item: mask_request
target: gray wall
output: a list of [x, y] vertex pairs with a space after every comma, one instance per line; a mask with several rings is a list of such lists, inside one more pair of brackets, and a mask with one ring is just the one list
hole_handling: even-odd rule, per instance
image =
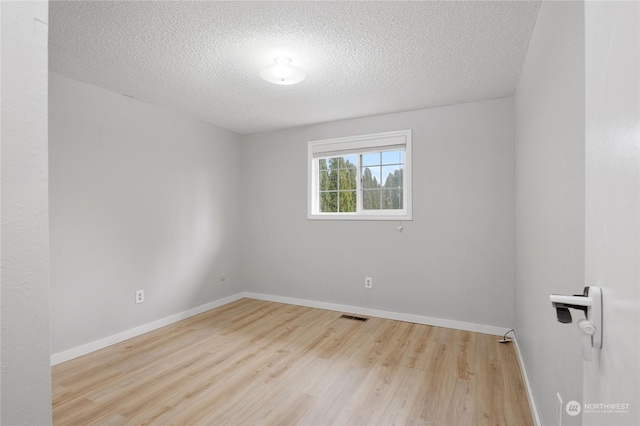
[[[50, 77], [50, 130], [51, 315], [52, 353], [58, 353], [242, 291], [241, 262], [240, 179], [240, 140], [238, 135], [126, 97], [52, 73]], [[138, 289], [145, 289], [145, 303], [136, 305], [133, 296]], [[226, 273], [226, 282], [219, 281], [219, 273]]]
[[[555, 424], [556, 392], [560, 392], [565, 402], [582, 399], [582, 361], [580, 336], [574, 325], [564, 325], [557, 322], [549, 300], [550, 293], [572, 294], [581, 292], [584, 282], [584, 228], [585, 224], [584, 143], [585, 133], [584, 104], [584, 5], [580, 2], [542, 2], [515, 96], [515, 206], [515, 267], [514, 312], [516, 333], [543, 425]], [[565, 424], [579, 424], [581, 418], [565, 415]]]
[[1, 84], [2, 101], [1, 208], [1, 366], [0, 404], [2, 408], [0, 422], [4, 425], [43, 425], [51, 423], [51, 387], [49, 363], [49, 280], [47, 169], [47, 76], [48, 4], [44, 2], [0, 2], [2, 53]]
[[[513, 277], [513, 98], [507, 98], [440, 108], [343, 121], [246, 136], [243, 145], [244, 176], [243, 187], [243, 250], [244, 280], [247, 291], [365, 307], [503, 327], [512, 326]], [[413, 130], [413, 221], [403, 222], [404, 232], [399, 234], [396, 221], [331, 221], [307, 220], [307, 141], [396, 130]], [[373, 277], [373, 289], [364, 289], [364, 276]]]

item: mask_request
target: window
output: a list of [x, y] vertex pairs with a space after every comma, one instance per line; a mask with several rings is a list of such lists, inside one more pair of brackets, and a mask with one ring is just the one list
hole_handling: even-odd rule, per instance
[[308, 147], [309, 176], [308, 219], [369, 220], [411, 220], [411, 130], [392, 132], [309, 142]]

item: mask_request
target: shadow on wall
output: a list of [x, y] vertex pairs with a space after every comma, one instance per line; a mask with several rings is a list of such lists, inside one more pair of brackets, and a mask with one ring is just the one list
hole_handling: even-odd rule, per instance
[[159, 304], [158, 309], [163, 312], [178, 312], [205, 304], [229, 294], [231, 290], [228, 280], [221, 280], [221, 275], [225, 273], [224, 266], [229, 264], [229, 254], [225, 253], [224, 243], [228, 238], [223, 209], [224, 199], [214, 186], [215, 182], [209, 171], [202, 170], [186, 173], [173, 183], [174, 189], [170, 192], [176, 195], [176, 199], [172, 200], [171, 210], [178, 216], [170, 222], [172, 226], [163, 230], [166, 234], [163, 242], [158, 245], [156, 253], [152, 258], [154, 263], [150, 279], [158, 285], [156, 291], [166, 294], [157, 296]]

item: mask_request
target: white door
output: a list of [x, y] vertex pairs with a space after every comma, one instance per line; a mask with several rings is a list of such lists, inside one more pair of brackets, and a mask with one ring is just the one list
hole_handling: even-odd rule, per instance
[[583, 423], [587, 425], [640, 425], [640, 350], [640, 207], [640, 6], [640, 2], [599, 2], [585, 1], [586, 107], [586, 285], [601, 286], [603, 295], [603, 346], [601, 351], [594, 351], [593, 361], [584, 363], [584, 388], [582, 405]]

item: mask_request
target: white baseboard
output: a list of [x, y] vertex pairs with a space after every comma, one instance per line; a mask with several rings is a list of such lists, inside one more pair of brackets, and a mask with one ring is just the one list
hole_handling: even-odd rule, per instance
[[243, 292], [208, 303], [116, 334], [61, 352], [51, 355], [50, 362], [52, 366], [81, 356], [154, 330], [201, 313], [227, 304], [245, 297], [255, 299], [317, 308], [355, 314], [416, 323], [502, 336], [510, 329], [508, 328], [444, 319], [374, 309], [294, 298], [249, 292]]
[[459, 321], [429, 317], [418, 315], [402, 313], [345, 305], [294, 298], [257, 293], [248, 292], [244, 292], [244, 297], [249, 298], [283, 303], [336, 311], [360, 315], [369, 316], [415, 323], [442, 327], [495, 335], [502, 336], [511, 328], [500, 327]]
[[245, 297], [243, 293], [239, 293], [230, 296], [163, 318], [114, 335], [85, 344], [68, 350], [51, 355], [50, 362], [52, 366], [81, 356], [143, 334], [165, 326], [227, 304]]
[[522, 374], [525, 382], [527, 395], [532, 416], [536, 426], [540, 426], [542, 425], [534, 398], [531, 386], [528, 377], [521, 353], [517, 341], [517, 339], [514, 332], [513, 342], [515, 346], [517, 356]]

